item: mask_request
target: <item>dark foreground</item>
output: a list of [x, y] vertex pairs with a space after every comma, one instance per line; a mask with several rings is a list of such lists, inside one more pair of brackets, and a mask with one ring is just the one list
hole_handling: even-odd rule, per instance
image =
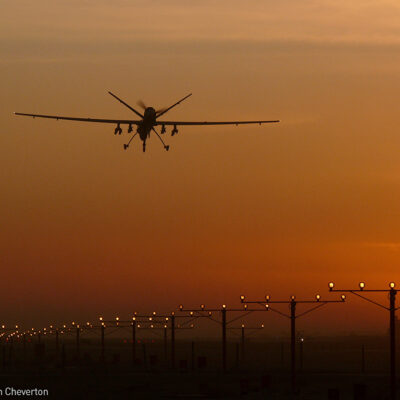
[[73, 338], [59, 344], [57, 349], [53, 340], [32, 341], [23, 345], [19, 342], [2, 344], [0, 355], [1, 380], [0, 389], [4, 392], [6, 387], [37, 389], [46, 389], [50, 392], [47, 398], [64, 399], [233, 399], [335, 399], [388, 399], [387, 347], [384, 338], [349, 338], [335, 341], [323, 340], [307, 343], [297, 354], [295, 392], [292, 391], [289, 347], [287, 343], [267, 342], [248, 342], [243, 349], [239, 343], [229, 343], [227, 371], [223, 372], [221, 366], [221, 351], [219, 342], [177, 342], [175, 360], [172, 360], [169, 346], [161, 340], [144, 340], [136, 345], [133, 353], [132, 343], [117, 339], [109, 340], [106, 349], [99, 348], [98, 340], [81, 340], [78, 347]]

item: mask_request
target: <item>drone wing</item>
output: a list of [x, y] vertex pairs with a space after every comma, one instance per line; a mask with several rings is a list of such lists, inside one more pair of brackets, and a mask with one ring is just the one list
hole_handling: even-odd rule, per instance
[[157, 125], [167, 125], [165, 126], [172, 125], [176, 126], [185, 125], [233, 125], [254, 124], [261, 124], [259, 125], [266, 123], [277, 123], [281, 121], [277, 120], [258, 120], [256, 121], [223, 121], [211, 122], [203, 121], [205, 122], [179, 121], [157, 121]]
[[20, 113], [16, 112], [13, 114], [21, 116], [27, 116], [35, 118], [44, 118], [60, 120], [78, 121], [85, 122], [107, 123], [112, 124], [120, 124], [137, 125], [142, 121], [138, 120], [124, 120], [110, 119], [88, 118], [70, 117], [60, 116], [46, 115], [36, 114]]

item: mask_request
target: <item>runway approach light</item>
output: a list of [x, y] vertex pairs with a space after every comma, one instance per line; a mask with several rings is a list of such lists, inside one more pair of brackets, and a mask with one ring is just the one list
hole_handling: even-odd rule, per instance
[[331, 292], [334, 287], [334, 282], [329, 282], [329, 289]]
[[392, 289], [396, 288], [395, 287], [395, 283], [394, 282], [390, 282], [389, 287]]
[[261, 328], [264, 328], [264, 324], [263, 325], [262, 323]]
[[242, 296], [241, 294], [240, 299], [242, 303], [245, 299], [245, 296], [243, 295]]
[[244, 310], [247, 310], [248, 306], [247, 304], [244, 304]]
[[226, 309], [226, 305], [224, 303], [222, 306], [223, 309]]
[[203, 311], [205, 307], [205, 305], [203, 304], [201, 304], [200, 307]]
[[243, 324], [240, 326], [243, 328], [246, 326]]
[[365, 287], [365, 283], [364, 282], [360, 282], [359, 284], [360, 290], [363, 290]]
[[99, 320], [102, 321], [103, 319], [103, 317], [99, 317]]
[[270, 299], [270, 295], [266, 295], [265, 298], [268, 303]]
[[269, 309], [269, 304], [265, 304], [265, 307], [268, 312]]
[[184, 310], [183, 309], [183, 305], [181, 303], [179, 306], [180, 311]]
[[317, 302], [319, 302], [321, 297], [318, 293], [315, 297]]
[[294, 301], [296, 297], [295, 295], [292, 295], [291, 298], [292, 301]]
[[341, 296], [341, 300], [344, 301], [345, 301], [346, 297], [343, 293]]

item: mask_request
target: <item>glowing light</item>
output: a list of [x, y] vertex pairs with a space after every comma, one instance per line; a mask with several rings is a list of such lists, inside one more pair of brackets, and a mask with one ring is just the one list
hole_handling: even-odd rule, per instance
[[345, 301], [346, 297], [343, 293], [341, 296], [341, 300], [344, 301]]
[[226, 309], [226, 305], [224, 303], [222, 306], [223, 309]]
[[391, 289], [395, 288], [395, 283], [394, 282], [390, 282], [389, 286]]
[[318, 294], [315, 296], [317, 301], [320, 301], [321, 296]]
[[334, 286], [334, 282], [329, 282], [329, 289], [332, 290], [333, 289], [335, 285]]
[[363, 282], [359, 282], [360, 291], [361, 289], [362, 291], [365, 287], [365, 283]]
[[267, 302], [270, 300], [270, 295], [266, 295], [265, 298]]
[[242, 296], [241, 294], [240, 299], [242, 302], [245, 300], [245, 296], [243, 295]]
[[295, 295], [292, 295], [291, 298], [292, 301], [294, 301], [296, 297]]

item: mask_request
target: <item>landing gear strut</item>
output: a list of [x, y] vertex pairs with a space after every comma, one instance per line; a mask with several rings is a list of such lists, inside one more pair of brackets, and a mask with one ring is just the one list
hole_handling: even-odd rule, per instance
[[133, 139], [137, 134], [137, 131], [131, 138], [128, 142], [128, 143], [123, 145], [125, 151], [126, 150], [127, 150], [130, 144]]
[[[163, 145], [165, 150], [168, 151], [169, 149], [169, 145], [166, 145], [158, 133], [153, 127], [152, 129], [156, 134], [159, 139]], [[164, 125], [163, 128], [165, 128]]]

